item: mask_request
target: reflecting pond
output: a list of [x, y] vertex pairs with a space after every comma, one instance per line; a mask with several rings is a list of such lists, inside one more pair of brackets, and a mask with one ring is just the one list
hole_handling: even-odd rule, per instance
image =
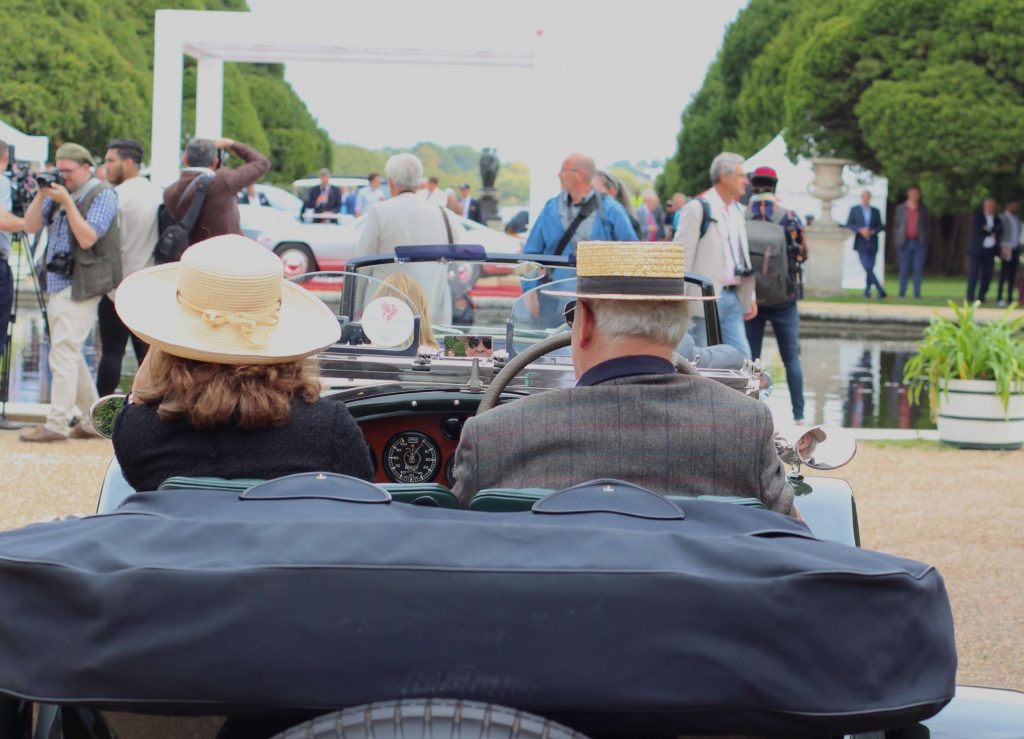
[[[855, 428], [931, 429], [936, 427], [930, 420], [927, 406], [910, 406], [902, 379], [903, 366], [913, 353], [911, 342], [848, 339], [806, 338], [801, 340], [801, 357], [804, 374], [805, 414], [808, 421]], [[22, 305], [19, 311], [14, 333], [14, 354], [12, 358], [10, 400], [14, 402], [45, 403], [49, 398], [48, 344], [42, 340], [44, 330], [38, 308]], [[769, 332], [764, 341], [764, 363], [774, 380], [775, 388], [769, 402], [780, 420], [790, 420], [788, 389], [785, 382], [785, 372], [774, 341]], [[136, 361], [130, 345], [124, 356], [121, 389], [128, 390], [136, 368]], [[94, 332], [88, 339], [85, 350], [88, 367], [95, 373], [99, 352]]]
[[[912, 342], [850, 339], [801, 338], [801, 361], [804, 377], [805, 417], [809, 423], [823, 423], [851, 428], [934, 429], [927, 405], [910, 406], [906, 387], [902, 382], [904, 365], [914, 353]], [[778, 414], [789, 420], [789, 395], [785, 380], [785, 372], [774, 341], [765, 337], [763, 362], [773, 378], [775, 386], [770, 403]]]

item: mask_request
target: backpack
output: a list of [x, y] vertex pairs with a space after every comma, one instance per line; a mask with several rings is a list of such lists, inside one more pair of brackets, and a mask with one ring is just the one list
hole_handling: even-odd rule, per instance
[[754, 271], [757, 301], [759, 305], [771, 306], [784, 303], [794, 298], [785, 230], [781, 223], [784, 214], [776, 210], [769, 220], [761, 220], [748, 213], [746, 228], [751, 266]]
[[702, 218], [699, 230], [699, 238], [703, 238], [705, 235], [710, 225], [714, 220], [711, 213], [711, 208], [709, 202], [705, 199], [697, 195], [694, 199], [700, 203], [702, 208]]
[[194, 190], [195, 194], [185, 215], [179, 220], [174, 218], [167, 210], [165, 204], [159, 205], [157, 213], [159, 237], [153, 251], [155, 263], [161, 264], [179, 261], [182, 254], [190, 245], [190, 235], [204, 204], [207, 190], [212, 179], [211, 175], [204, 174], [195, 177], [178, 200], [177, 206]]

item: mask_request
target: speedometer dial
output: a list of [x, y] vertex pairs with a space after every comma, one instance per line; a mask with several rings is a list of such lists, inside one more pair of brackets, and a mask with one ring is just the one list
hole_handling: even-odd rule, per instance
[[441, 455], [439, 447], [430, 437], [423, 433], [410, 431], [398, 434], [388, 441], [384, 448], [383, 459], [385, 475], [394, 482], [405, 483], [418, 483], [431, 481], [436, 478], [440, 469]]

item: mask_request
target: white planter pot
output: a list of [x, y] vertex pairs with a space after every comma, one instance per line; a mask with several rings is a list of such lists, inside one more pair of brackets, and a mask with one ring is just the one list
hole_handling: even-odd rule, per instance
[[1024, 445], [1024, 393], [1011, 395], [1008, 409], [1004, 412], [1001, 400], [995, 394], [995, 382], [986, 380], [950, 380], [948, 395], [939, 393], [938, 430], [940, 441], [967, 448], [988, 449], [1016, 449]]

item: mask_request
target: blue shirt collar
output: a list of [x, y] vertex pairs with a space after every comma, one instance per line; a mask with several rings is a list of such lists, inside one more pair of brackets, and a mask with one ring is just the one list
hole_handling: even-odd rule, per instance
[[675, 374], [676, 370], [672, 363], [662, 358], [648, 355], [640, 355], [614, 358], [596, 365], [583, 374], [576, 383], [576, 387], [592, 386], [616, 379], [640, 375], [665, 374]]

